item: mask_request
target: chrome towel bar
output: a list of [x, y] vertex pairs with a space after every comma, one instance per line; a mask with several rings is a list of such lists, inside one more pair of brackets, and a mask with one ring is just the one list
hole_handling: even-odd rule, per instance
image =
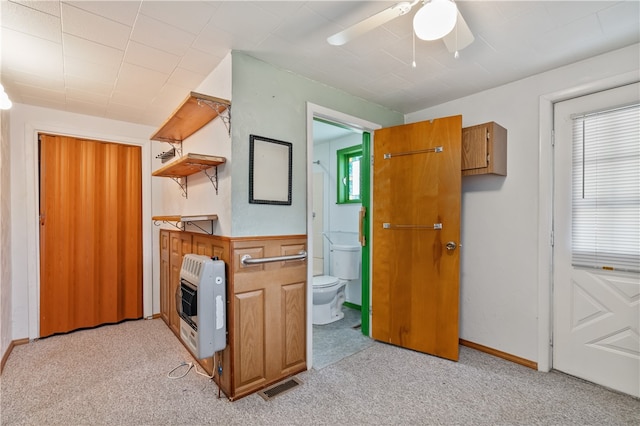
[[241, 263], [244, 265], [251, 265], [267, 263], [284, 261], [299, 260], [305, 260], [307, 257], [307, 252], [303, 250], [298, 253], [299, 254], [293, 255], [279, 256], [253, 259], [250, 254], [246, 254], [241, 257]]

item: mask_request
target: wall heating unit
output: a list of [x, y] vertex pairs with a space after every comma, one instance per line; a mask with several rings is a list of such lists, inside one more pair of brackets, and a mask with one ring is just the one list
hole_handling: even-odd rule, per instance
[[180, 337], [183, 342], [198, 359], [210, 358], [216, 352], [222, 350], [226, 347], [226, 285], [225, 264], [222, 260], [213, 259], [203, 255], [186, 254], [183, 259], [180, 274], [180, 284], [176, 291], [176, 308], [180, 317]]

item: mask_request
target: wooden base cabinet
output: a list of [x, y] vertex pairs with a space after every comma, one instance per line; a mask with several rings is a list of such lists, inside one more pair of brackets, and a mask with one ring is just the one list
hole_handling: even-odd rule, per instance
[[242, 256], [249, 254], [252, 258], [261, 258], [294, 255], [305, 249], [305, 238], [302, 239], [286, 239], [250, 240], [236, 241], [233, 245], [233, 280], [234, 292], [233, 299], [234, 339], [235, 346], [233, 352], [234, 365], [238, 366], [233, 378], [233, 385], [237, 394], [241, 395], [251, 393], [253, 389], [262, 388], [283, 378], [297, 373], [306, 369], [306, 261], [286, 261], [246, 266], [241, 263]]
[[[209, 374], [216, 370], [214, 379], [231, 401], [243, 397], [306, 369], [306, 261], [290, 261], [266, 263], [255, 265], [242, 265], [241, 258], [247, 254], [254, 258], [276, 257], [297, 254], [306, 248], [306, 236], [292, 236], [233, 238], [162, 229], [160, 233], [160, 277], [161, 317], [179, 338], [179, 319], [175, 305], [175, 290], [179, 284], [179, 277], [182, 255], [192, 253], [216, 256], [227, 264], [227, 316], [228, 344], [224, 351], [211, 358], [198, 361]], [[222, 376], [217, 375], [219, 365], [222, 369]]]

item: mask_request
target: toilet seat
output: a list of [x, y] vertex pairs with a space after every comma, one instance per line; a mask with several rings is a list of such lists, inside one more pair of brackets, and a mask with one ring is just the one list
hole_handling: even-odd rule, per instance
[[313, 279], [312, 285], [314, 289], [319, 289], [333, 286], [339, 283], [339, 279], [335, 277], [326, 275], [321, 275], [323, 276], [314, 276]]

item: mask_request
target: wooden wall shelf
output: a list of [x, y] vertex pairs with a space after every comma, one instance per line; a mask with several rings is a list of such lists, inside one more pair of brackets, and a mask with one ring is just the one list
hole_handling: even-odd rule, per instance
[[[180, 143], [214, 119], [219, 116], [222, 118], [230, 132], [230, 117], [229, 113], [231, 105], [230, 101], [190, 91], [190, 94], [183, 102], [151, 137], [151, 140], [173, 143], [178, 142]], [[226, 110], [226, 117], [223, 116]]]
[[[179, 230], [184, 231], [186, 225], [192, 225], [196, 227], [207, 234], [212, 235], [214, 230], [213, 222], [217, 221], [218, 217], [215, 213], [210, 215], [184, 216], [173, 215], [157, 216], [152, 216], [155, 225], [158, 226], [162, 223], [170, 224]], [[210, 221], [211, 231], [205, 229], [195, 222], [202, 222], [204, 221]]]
[[168, 164], [152, 173], [153, 176], [177, 178], [188, 176], [212, 167], [225, 163], [226, 159], [223, 157], [190, 153], [187, 153], [186, 155]]

